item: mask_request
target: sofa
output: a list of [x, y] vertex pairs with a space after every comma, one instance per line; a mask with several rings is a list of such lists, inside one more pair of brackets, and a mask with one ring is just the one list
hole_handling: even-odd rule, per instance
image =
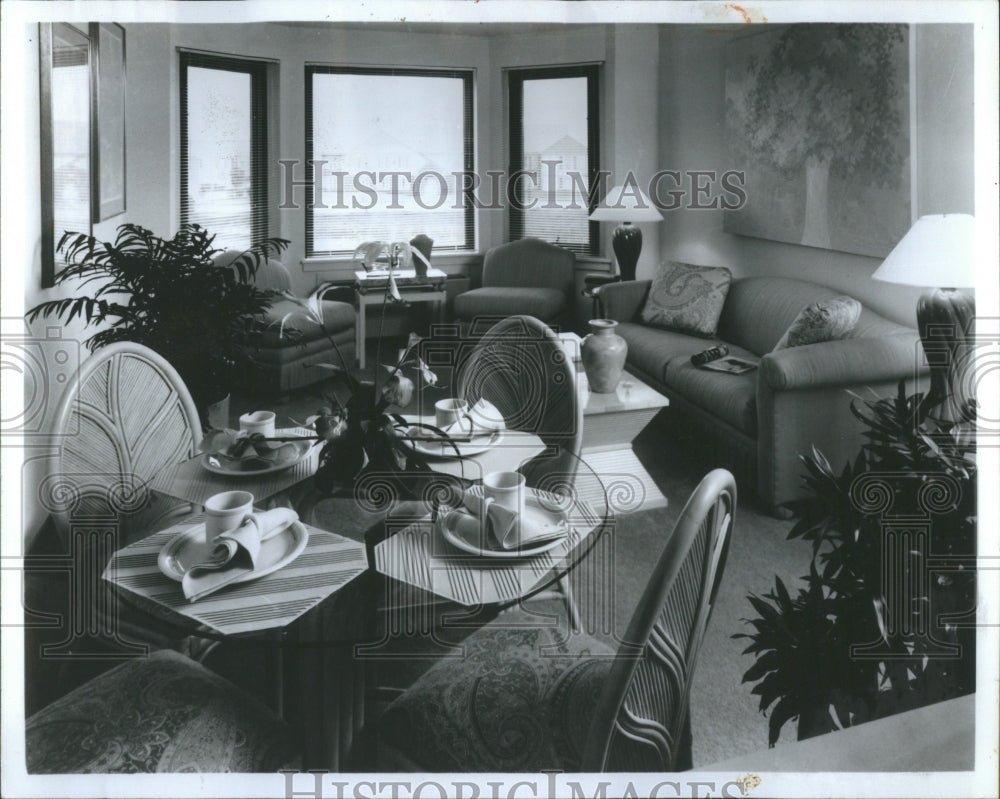
[[[812, 303], [833, 298], [842, 293], [810, 282], [776, 277], [755, 277], [732, 280], [724, 302], [715, 338], [705, 338], [647, 325], [640, 318], [652, 281], [640, 280], [608, 284], [598, 290], [606, 317], [619, 321], [617, 332], [628, 342], [627, 369], [669, 397], [672, 411], [709, 451], [711, 459], [735, 472], [744, 484], [756, 485], [758, 496], [769, 512], [785, 517], [788, 512], [783, 506], [806, 495], [800, 455], [809, 454], [815, 446], [838, 472], [861, 451], [861, 425], [849, 410], [853, 397], [872, 398], [896, 392], [899, 380], [906, 380], [911, 391], [926, 379], [927, 372], [917, 330], [893, 322], [862, 305], [857, 325], [846, 338], [771, 352], [801, 310]], [[740, 375], [708, 370], [692, 365], [690, 356], [718, 344], [727, 345], [731, 355], [757, 363], [757, 369]]]

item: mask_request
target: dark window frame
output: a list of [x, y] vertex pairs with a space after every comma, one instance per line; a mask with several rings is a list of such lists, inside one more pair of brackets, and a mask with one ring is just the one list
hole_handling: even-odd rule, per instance
[[[518, 174], [524, 167], [523, 122], [523, 87], [525, 81], [583, 77], [587, 79], [588, 129], [588, 181], [589, 185], [588, 214], [593, 212], [599, 200], [594, 189], [599, 179], [600, 167], [600, 66], [596, 64], [510, 69], [507, 74], [508, 108], [508, 140], [510, 167], [509, 176]], [[516, 185], [518, 203], [511, 203], [509, 209], [509, 239], [513, 241], [524, 237], [525, 211], [518, 205], [523, 203], [523, 181], [518, 181]], [[600, 224], [592, 221], [588, 225], [588, 242], [584, 244], [560, 243], [581, 254], [598, 255], [600, 250]]]
[[180, 58], [180, 219], [182, 224], [198, 221], [189, 219], [189, 210], [187, 205], [188, 185], [187, 165], [188, 161], [188, 68], [195, 67], [248, 74], [251, 79], [251, 217], [250, 245], [257, 244], [270, 235], [270, 215], [268, 205], [268, 193], [269, 176], [267, 167], [268, 159], [268, 65], [266, 61], [187, 51], [180, 51]]
[[[319, 74], [375, 75], [386, 76], [454, 78], [463, 80], [463, 168], [466, 173], [472, 173], [475, 165], [475, 136], [474, 71], [469, 69], [397, 68], [335, 65], [305, 64], [305, 142], [307, 182], [306, 187], [306, 218], [305, 225], [306, 257], [327, 257], [350, 256], [353, 251], [342, 251], [316, 250], [313, 243], [314, 225], [313, 215], [315, 199], [314, 179], [313, 100], [313, 76]], [[474, 203], [466, 199], [464, 210], [464, 244], [456, 246], [440, 246], [435, 242], [435, 253], [448, 252], [474, 252], [476, 239]]]

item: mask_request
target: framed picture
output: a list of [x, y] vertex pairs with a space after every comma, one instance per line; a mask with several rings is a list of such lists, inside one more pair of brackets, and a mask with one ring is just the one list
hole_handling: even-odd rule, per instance
[[126, 39], [124, 27], [114, 23], [91, 23], [89, 30], [96, 62], [92, 75], [92, 102], [94, 113], [92, 122], [93, 184], [91, 196], [93, 221], [98, 222], [124, 212], [126, 208], [126, 157], [125, 124]]
[[91, 40], [85, 31], [70, 23], [40, 23], [39, 28], [40, 84], [40, 155], [41, 199], [41, 287], [53, 287], [55, 275], [65, 264], [58, 251], [59, 240], [68, 231], [90, 235], [93, 204], [91, 195], [93, 182], [91, 131], [93, 126], [91, 100], [93, 50]]
[[907, 26], [891, 24], [820, 24], [786, 26], [736, 38], [726, 53], [726, 131], [731, 167], [745, 172], [746, 203], [739, 209], [725, 211], [724, 229], [730, 233], [884, 258], [911, 225], [910, 164], [909, 51]]

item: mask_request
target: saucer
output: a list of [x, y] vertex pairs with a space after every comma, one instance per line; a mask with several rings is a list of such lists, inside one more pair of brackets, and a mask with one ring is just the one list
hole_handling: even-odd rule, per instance
[[[190, 568], [208, 560], [214, 547], [206, 542], [204, 523], [189, 527], [171, 539], [160, 551], [157, 562], [160, 571], [167, 577], [180, 582]], [[272, 573], [291, 563], [304, 549], [308, 541], [308, 531], [301, 522], [296, 521], [268, 538], [262, 541], [257, 560], [258, 566], [254, 571], [236, 579], [234, 583], [250, 581]]]
[[[523, 524], [540, 535], [518, 548], [504, 549], [490, 540], [483, 541], [464, 538], [456, 531], [438, 524], [444, 538], [455, 547], [471, 554], [491, 558], [529, 558], [553, 549], [563, 543], [571, 527], [563, 514], [553, 507], [556, 503], [530, 489], [526, 497]], [[463, 499], [464, 506], [475, 515], [478, 511], [483, 495], [481, 486], [474, 486], [465, 492]]]
[[[502, 442], [504, 435], [502, 430], [490, 430], [475, 435], [468, 441], [453, 441], [454, 447], [446, 438], [441, 438], [440, 443], [436, 441], [404, 441], [403, 443], [415, 452], [429, 458], [444, 459], [465, 458], [474, 456], [482, 453]], [[436, 434], [425, 428], [411, 427], [401, 429], [404, 435], [417, 436], [425, 438]]]
[[229, 476], [259, 476], [281, 471], [293, 467], [307, 457], [312, 446], [315, 442], [311, 440], [305, 439], [301, 441], [286, 442], [294, 452], [279, 461], [274, 461], [258, 456], [250, 456], [243, 458], [233, 458], [225, 455], [213, 453], [202, 453], [200, 460], [202, 467], [213, 473]]

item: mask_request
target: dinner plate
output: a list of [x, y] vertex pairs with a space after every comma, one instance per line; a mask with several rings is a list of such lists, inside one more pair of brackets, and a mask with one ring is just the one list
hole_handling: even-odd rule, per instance
[[[170, 579], [181, 581], [190, 568], [208, 560], [213, 548], [206, 540], [204, 524], [196, 524], [173, 537], [160, 551], [157, 562], [160, 571]], [[258, 556], [258, 568], [235, 580], [234, 583], [250, 581], [272, 573], [291, 563], [304, 549], [308, 541], [308, 531], [301, 522], [296, 521], [271, 537], [262, 541]]]
[[[532, 557], [550, 550], [563, 543], [569, 531], [569, 524], [564, 515], [554, 508], [553, 504], [533, 491], [526, 496], [524, 523], [536, 530], [544, 527], [546, 538], [536, 543], [530, 543], [515, 549], [503, 549], [492, 546], [483, 546], [481, 541], [471, 541], [464, 538], [455, 531], [443, 525], [438, 525], [444, 538], [455, 547], [469, 553], [483, 557], [494, 558], [520, 559]], [[478, 504], [482, 499], [482, 486], [474, 486], [465, 493], [463, 504], [473, 513], [478, 512]]]
[[212, 473], [230, 476], [258, 476], [285, 470], [297, 464], [307, 457], [312, 446], [315, 442], [307, 438], [300, 441], [285, 442], [289, 447], [289, 454], [274, 461], [257, 456], [234, 458], [225, 455], [213, 453], [203, 453], [200, 460], [203, 467]]
[[[471, 437], [471, 441], [454, 441], [454, 447], [443, 438], [440, 443], [433, 441], [402, 441], [413, 451], [426, 457], [440, 459], [453, 459], [459, 457], [471, 457], [482, 453], [503, 441], [504, 435], [503, 430], [493, 430]], [[425, 438], [436, 434], [430, 429], [417, 427], [401, 428], [403, 435]]]

